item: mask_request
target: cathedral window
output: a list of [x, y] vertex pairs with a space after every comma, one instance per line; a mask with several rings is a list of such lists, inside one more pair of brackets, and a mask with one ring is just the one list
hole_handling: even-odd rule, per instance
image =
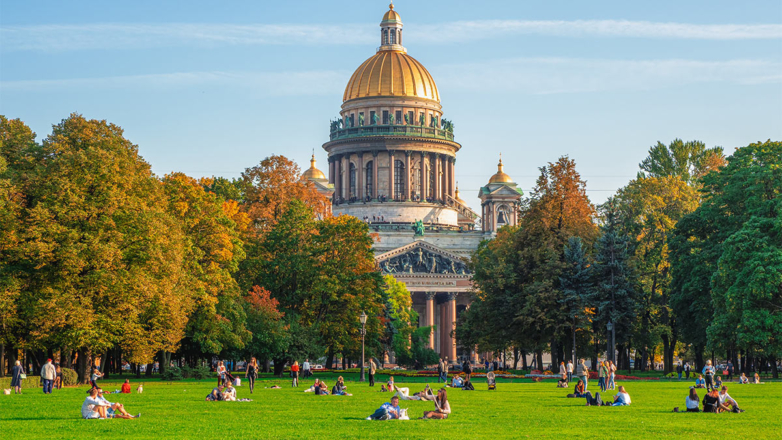
[[356, 167], [354, 163], [350, 163], [349, 170], [349, 197], [353, 197], [357, 196], [356, 186], [357, 184], [357, 178]]
[[395, 29], [391, 29], [390, 38], [390, 43], [392, 44], [396, 44], [396, 31]]
[[388, 125], [389, 123], [389, 111], [387, 110], [383, 110], [382, 113], [382, 122], [384, 125]]
[[415, 124], [414, 117], [414, 113], [413, 111], [409, 111], [408, 113], [409, 125], [413, 125]]
[[397, 124], [401, 124], [402, 120], [402, 111], [397, 110], [395, 113], [395, 123]]
[[405, 167], [404, 162], [400, 160], [396, 160], [394, 164], [394, 198], [399, 198], [404, 197], [403, 195], [405, 191]]
[[366, 165], [365, 174], [365, 195], [372, 197], [373, 195], [373, 179], [374, 175], [373, 170], [373, 161], [369, 161]]
[[389, 40], [388, 31], [389, 30], [385, 29], [383, 31], [382, 39], [382, 43], [383, 45], [387, 45]]
[[374, 111], [370, 111], [370, 125], [375, 125], [375, 118], [376, 112]]

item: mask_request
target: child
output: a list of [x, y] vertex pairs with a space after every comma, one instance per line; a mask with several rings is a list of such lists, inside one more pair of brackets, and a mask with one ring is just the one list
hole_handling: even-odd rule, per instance
[[706, 384], [703, 375], [699, 375], [697, 379], [696, 380], [695, 388], [706, 388]]

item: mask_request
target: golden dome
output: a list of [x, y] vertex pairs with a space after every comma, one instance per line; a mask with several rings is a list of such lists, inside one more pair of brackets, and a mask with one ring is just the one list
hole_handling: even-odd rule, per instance
[[455, 190], [455, 194], [454, 198], [458, 201], [464, 204], [466, 203], [465, 201], [460, 198], [460, 195], [458, 186], [458, 182], [457, 182]]
[[510, 176], [504, 173], [503, 168], [504, 168], [501, 157], [498, 164], [498, 172], [491, 177], [488, 184], [503, 183], [514, 183]]
[[348, 83], [343, 96], [343, 101], [367, 97], [392, 96], [425, 98], [439, 102], [439, 94], [434, 79], [424, 66], [412, 57], [401, 51], [395, 50], [381, 50], [364, 62], [354, 73]]
[[401, 18], [399, 14], [395, 11], [393, 10], [394, 6], [392, 2], [389, 6], [389, 11], [385, 13], [385, 14], [382, 21], [385, 22], [394, 21], [401, 22]]
[[315, 180], [323, 180], [327, 179], [324, 173], [315, 167], [316, 161], [313, 153], [311, 160], [311, 167], [302, 174], [302, 179]]

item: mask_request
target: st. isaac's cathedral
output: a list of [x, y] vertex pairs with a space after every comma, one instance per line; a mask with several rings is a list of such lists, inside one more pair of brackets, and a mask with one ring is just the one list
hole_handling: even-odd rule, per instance
[[405, 283], [412, 296], [413, 308], [419, 313], [419, 326], [436, 326], [437, 330], [430, 337], [429, 346], [450, 361], [466, 357], [477, 358], [475, 351], [459, 345], [451, 335], [457, 316], [470, 305], [471, 275], [464, 262], [483, 240], [492, 238], [499, 226], [516, 224], [518, 206], [522, 192], [504, 170], [500, 159], [497, 171], [480, 190], [481, 213], [476, 213], [460, 198], [455, 175], [456, 156], [462, 146], [455, 141], [452, 123], [443, 117], [440, 95], [434, 79], [421, 63], [406, 53], [401, 17], [391, 3], [380, 24], [380, 45], [375, 54], [360, 65], [347, 82], [339, 118], [331, 123], [329, 139], [323, 146], [328, 154], [328, 177], [316, 168], [314, 155], [310, 167], [302, 176], [315, 184], [319, 191], [331, 199], [333, 213], [351, 215], [368, 222], [375, 239], [375, 258], [382, 271]]

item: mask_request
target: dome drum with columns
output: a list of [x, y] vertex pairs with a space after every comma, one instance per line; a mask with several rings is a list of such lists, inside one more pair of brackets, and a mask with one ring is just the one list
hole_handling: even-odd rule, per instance
[[[478, 355], [473, 348], [460, 346], [452, 335], [457, 316], [469, 306], [472, 286], [467, 260], [483, 239], [490, 239], [502, 225], [515, 225], [521, 192], [503, 169], [501, 159], [497, 172], [480, 191], [482, 213], [475, 213], [460, 197], [456, 181], [456, 156], [462, 146], [453, 140], [453, 123], [443, 118], [439, 92], [432, 76], [422, 64], [408, 55], [403, 43], [403, 24], [392, 3], [381, 21], [381, 44], [374, 55], [361, 64], [348, 81], [339, 117], [331, 123], [329, 141], [322, 145], [328, 156], [327, 176], [316, 168], [313, 155], [311, 166], [302, 177], [312, 181], [321, 193], [331, 198], [333, 214], [352, 215], [367, 222], [376, 239], [373, 248], [379, 269], [405, 283], [412, 296], [414, 309], [419, 313], [421, 326], [437, 325], [437, 332], [430, 337], [429, 346], [451, 361], [461, 357], [474, 357]], [[413, 226], [418, 220], [424, 223], [424, 235], [414, 235]]]

